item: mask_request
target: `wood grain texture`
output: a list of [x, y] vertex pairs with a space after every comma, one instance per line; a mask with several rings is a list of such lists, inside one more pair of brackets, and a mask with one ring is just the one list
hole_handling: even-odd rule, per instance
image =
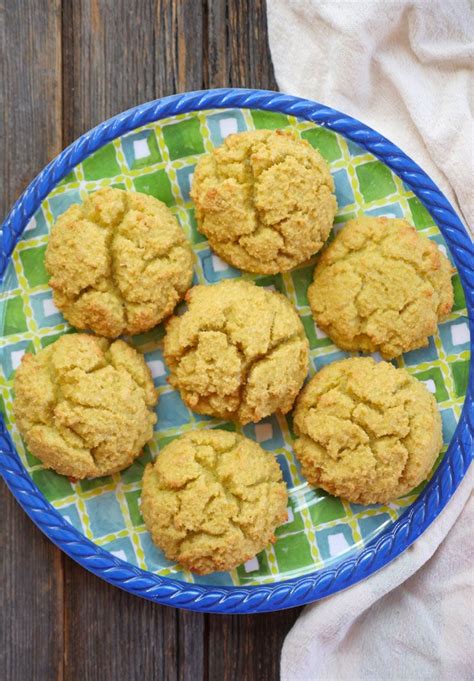
[[62, 25], [63, 67], [62, 72], [64, 144], [68, 144], [81, 134], [105, 119], [143, 101], [155, 98], [154, 67], [156, 61], [154, 23], [155, 10], [154, 3], [147, 0], [63, 0]]
[[[34, 177], [61, 149], [61, 103], [60, 76], [61, 45], [60, 36], [60, 0], [24, 0], [16, 4], [8, 0], [0, 0], [0, 51], [2, 124], [0, 130], [0, 216], [4, 216], [14, 201]], [[0, 678], [8, 680], [43, 681], [47, 679], [61, 679], [62, 670], [63, 556], [36, 528], [18, 505], [2, 481], [0, 485], [0, 545], [2, 549], [0, 568]]]
[[204, 84], [205, 88], [226, 87], [244, 87], [277, 90], [268, 44], [266, 17], [266, 3], [261, 0], [234, 0], [230, 2], [222, 2], [218, 0], [209, 0], [206, 4], [205, 23], [207, 38], [204, 45], [204, 53], [206, 70]]
[[[2, 39], [1, 103], [3, 113], [0, 206], [3, 213], [45, 163], [80, 134], [112, 115], [145, 101], [185, 90], [232, 86], [276, 89], [267, 41], [265, 3], [261, 0], [64, 0], [0, 0], [0, 24]], [[64, 556], [39, 533], [2, 485], [0, 498], [4, 512], [0, 521], [0, 539], [9, 559], [2, 561], [0, 594], [2, 598], [0, 668], [6, 681], [55, 680], [65, 681], [167, 681], [278, 680], [282, 640], [298, 615], [298, 610], [258, 616], [212, 616], [166, 608], [139, 599], [106, 584]]]
[[286, 634], [294, 623], [301, 609], [292, 609], [274, 613], [243, 616], [209, 616], [209, 633], [207, 641], [208, 651], [208, 678], [213, 681], [274, 681], [279, 678], [279, 669], [281, 648]]
[[245, 87], [278, 90], [274, 75], [268, 45], [266, 18], [266, 4], [261, 0], [237, 0], [228, 3], [227, 22], [227, 32], [228, 38], [227, 51], [230, 62], [229, 73], [229, 85], [235, 87]]
[[64, 681], [124, 680], [129, 681], [152, 679], [177, 680], [178, 662], [177, 634], [179, 612], [173, 609], [159, 606], [134, 597], [98, 579], [69, 559], [65, 558], [64, 609], [65, 613], [64, 632], [65, 663], [64, 668]]
[[61, 49], [60, 25], [61, 9], [60, 0], [23, 0], [19, 3], [8, 0], [0, 0], [0, 68], [2, 88], [1, 95], [2, 125], [0, 131], [0, 205], [3, 216], [12, 203], [47, 162], [61, 151], [61, 89], [60, 85]]

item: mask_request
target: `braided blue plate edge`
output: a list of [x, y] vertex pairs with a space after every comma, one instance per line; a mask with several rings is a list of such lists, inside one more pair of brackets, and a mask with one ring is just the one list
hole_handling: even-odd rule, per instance
[[[413, 505], [390, 527], [356, 555], [331, 568], [322, 569], [310, 575], [270, 585], [246, 587], [214, 587], [189, 584], [148, 572], [112, 555], [84, 537], [57, 512], [34, 484], [19, 458], [4, 422], [0, 418], [0, 473], [21, 506], [40, 529], [61, 549], [85, 568], [110, 583], [131, 593], [166, 605], [198, 611], [221, 613], [247, 613], [266, 612], [304, 605], [349, 587], [366, 578], [395, 558], [412, 544], [442, 511], [460, 483], [472, 461], [474, 438], [474, 370], [471, 362], [466, 398], [458, 426], [446, 453], [434, 476]], [[397, 174], [424, 204], [439, 226], [455, 260], [466, 296], [471, 338], [471, 355], [474, 351], [474, 246], [450, 203], [422, 169], [393, 144], [377, 132], [343, 113], [315, 102], [271, 91], [240, 89], [216, 89], [175, 95], [134, 107], [102, 123], [78, 139], [42, 170], [18, 200], [3, 224], [0, 247], [0, 281], [3, 276], [10, 256], [30, 218], [54, 186], [85, 158], [104, 144], [140, 126], [170, 116], [204, 109], [235, 107], [268, 110], [302, 118], [340, 133], [375, 155]]]

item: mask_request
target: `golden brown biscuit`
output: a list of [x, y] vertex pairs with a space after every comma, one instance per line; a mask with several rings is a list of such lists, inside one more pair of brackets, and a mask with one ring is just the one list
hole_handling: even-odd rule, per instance
[[187, 293], [188, 309], [181, 317], [172, 317], [167, 324], [164, 342], [164, 357], [170, 369], [170, 383], [179, 390], [183, 400], [193, 411], [243, 423], [259, 420], [277, 410], [285, 414], [290, 410], [307, 374], [308, 364], [308, 344], [301, 321], [295, 309], [285, 297], [244, 280], [226, 280], [215, 285], [194, 287]]
[[453, 305], [452, 269], [449, 261], [440, 251], [436, 244], [420, 234], [404, 220], [373, 217], [363, 217], [349, 221], [321, 256], [314, 273], [314, 280], [308, 290], [308, 298], [316, 323], [337, 345], [345, 350], [370, 352], [379, 351], [386, 360], [428, 344], [428, 337], [436, 332], [438, 322], [448, 315]]
[[116, 337], [122, 334], [137, 334], [151, 329], [170, 314], [191, 284], [192, 278], [193, 257], [191, 247], [178, 223], [165, 204], [148, 195], [105, 187], [90, 195], [82, 205], [73, 205], [59, 217], [52, 230], [46, 253], [46, 264], [55, 303], [70, 323], [80, 329], [88, 329], [107, 337]]
[[216, 571], [227, 571], [252, 558], [274, 539], [274, 531], [287, 517], [287, 490], [278, 464], [272, 455], [264, 450], [256, 443], [238, 434], [220, 430], [202, 430], [188, 433], [175, 439], [162, 450], [154, 463], [147, 466], [144, 473], [141, 510], [154, 542], [162, 549], [168, 559], [176, 561], [193, 572], [204, 574]]
[[259, 130], [230, 135], [221, 146], [199, 160], [194, 173], [191, 195], [195, 203], [198, 228], [208, 239], [212, 249], [233, 266], [251, 272], [273, 274], [291, 269], [319, 251], [329, 234], [337, 208], [333, 181], [326, 163], [319, 153], [307, 142], [300, 139], [293, 131], [277, 130]]
[[403, 369], [398, 369], [386, 362], [377, 363], [371, 358], [360, 357], [343, 360], [326, 366], [312, 378], [300, 394], [294, 414], [295, 433], [299, 436], [294, 445], [303, 473], [310, 483], [331, 493], [361, 504], [384, 503], [410, 491], [428, 476], [442, 446], [441, 420], [434, 397], [429, 393], [425, 386]]
[[45, 465], [61, 474], [80, 479], [108, 475], [126, 468], [141, 453], [143, 446], [153, 437], [153, 428], [156, 418], [153, 408], [158, 399], [149, 370], [142, 355], [121, 340], [113, 342], [87, 334], [69, 334], [62, 337], [35, 355], [25, 354], [15, 376], [14, 386], [15, 398], [13, 407], [16, 423], [28, 447]]

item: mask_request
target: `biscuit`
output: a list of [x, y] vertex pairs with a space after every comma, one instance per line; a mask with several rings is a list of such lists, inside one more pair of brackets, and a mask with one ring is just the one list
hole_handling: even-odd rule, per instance
[[113, 338], [123, 334], [134, 335], [151, 329], [170, 314], [191, 284], [192, 278], [193, 256], [190, 245], [175, 218], [165, 204], [148, 195], [111, 188], [104, 188], [88, 196], [82, 205], [72, 205], [58, 219], [52, 230], [46, 253], [46, 269], [51, 276], [50, 283], [55, 303], [68, 322], [79, 329], [89, 329], [100, 335]]
[[326, 162], [308, 142], [299, 138], [294, 132], [282, 130], [259, 130], [230, 135], [220, 147], [200, 159], [194, 172], [191, 195], [195, 203], [198, 228], [208, 239], [213, 250], [231, 265], [249, 272], [273, 274], [294, 268], [320, 250], [331, 230], [337, 206], [334, 194], [334, 184]]
[[243, 423], [255, 422], [276, 411], [285, 413], [290, 410], [307, 374], [308, 364], [308, 344], [301, 321], [291, 303], [281, 294], [267, 290], [245, 280], [225, 280], [215, 285], [194, 287], [187, 293], [188, 310], [181, 316], [171, 318], [167, 324], [164, 342], [164, 356], [170, 371], [169, 381], [180, 393], [183, 400], [193, 411]]
[[256, 443], [238, 434], [220, 430], [202, 430], [188, 433], [175, 439], [162, 450], [154, 463], [147, 466], [144, 473], [141, 509], [147, 527], [156, 545], [163, 550], [167, 558], [198, 574], [205, 574], [216, 571], [227, 571], [252, 558], [274, 540], [274, 531], [287, 517], [287, 490], [278, 464], [272, 455], [264, 450]]
[[435, 400], [423, 384], [410, 375], [405, 369], [398, 369], [386, 362], [377, 363], [371, 358], [358, 357], [339, 361], [326, 366], [313, 377], [300, 394], [294, 414], [295, 433], [299, 436], [294, 445], [296, 455], [301, 464], [303, 474], [311, 484], [324, 489], [331, 494], [360, 504], [384, 503], [410, 491], [427, 478], [442, 447], [441, 421]]
[[153, 408], [158, 399], [149, 370], [143, 358], [138, 352], [121, 340], [113, 342], [87, 334], [67, 334], [35, 354], [25, 354], [15, 376], [14, 382], [15, 398], [13, 408], [17, 426], [31, 452], [43, 462], [45, 466], [65, 475], [80, 479], [108, 475], [126, 468], [141, 453], [143, 446], [153, 437], [153, 428], [156, 418]]
[[453, 305], [452, 270], [449, 260], [440, 251], [436, 244], [420, 234], [404, 220], [373, 217], [364, 217], [349, 221], [321, 256], [314, 273], [314, 279], [308, 290], [308, 298], [316, 324], [340, 347], [348, 351], [380, 352], [385, 359], [391, 359], [405, 352], [428, 345], [428, 337], [436, 332], [438, 322], [448, 315]]

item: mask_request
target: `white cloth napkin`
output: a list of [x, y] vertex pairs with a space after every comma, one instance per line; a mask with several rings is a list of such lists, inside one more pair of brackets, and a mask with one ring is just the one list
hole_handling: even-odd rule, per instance
[[[269, 40], [277, 82], [281, 91], [315, 100], [352, 115], [386, 136], [416, 161], [440, 187], [469, 226], [474, 218], [472, 183], [473, 173], [472, 95], [473, 15], [469, 0], [267, 0]], [[463, 681], [473, 678], [474, 630], [473, 575], [474, 500], [465, 505], [473, 486], [473, 476], [469, 475], [436, 521], [408, 551], [368, 580], [306, 608], [287, 637], [282, 651], [281, 670], [282, 681], [436, 680]]]

